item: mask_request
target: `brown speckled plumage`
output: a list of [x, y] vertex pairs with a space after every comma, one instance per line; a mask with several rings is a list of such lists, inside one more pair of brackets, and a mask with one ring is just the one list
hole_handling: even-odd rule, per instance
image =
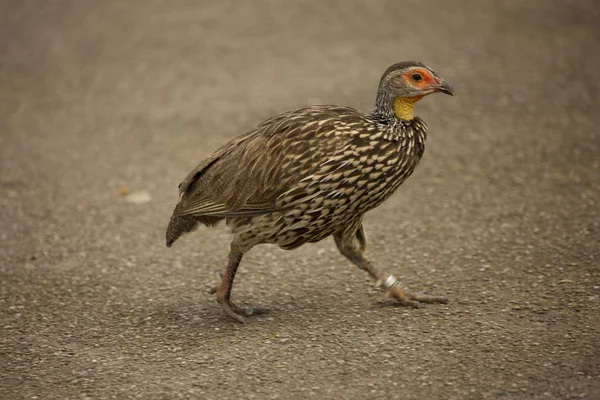
[[[175, 209], [167, 230], [167, 246], [171, 245], [182, 234], [193, 230], [200, 224], [212, 226], [225, 218], [234, 236], [231, 246], [230, 261], [216, 296], [228, 315], [243, 322], [241, 315], [258, 311], [240, 309], [231, 302], [230, 295], [233, 278], [242, 255], [255, 245], [263, 243], [276, 244], [285, 249], [293, 249], [307, 242], [317, 242], [333, 234], [341, 252], [360, 267], [370, 272], [376, 279], [385, 280], [385, 275], [373, 268], [365, 257], [366, 239], [362, 226], [362, 215], [386, 200], [414, 170], [423, 154], [427, 125], [419, 118], [403, 119], [394, 109], [402, 99], [413, 99], [411, 104], [424, 95], [437, 91], [452, 93], [451, 88], [421, 63], [403, 62], [390, 67], [382, 77], [374, 112], [364, 114], [352, 108], [333, 106], [313, 106], [287, 112], [264, 121], [255, 128], [237, 137], [215, 152], [191, 172], [179, 186], [181, 199]], [[416, 305], [416, 301], [443, 301], [443, 298], [408, 293], [395, 284], [389, 291], [404, 303]], [[423, 78], [410, 84], [417, 72]]]

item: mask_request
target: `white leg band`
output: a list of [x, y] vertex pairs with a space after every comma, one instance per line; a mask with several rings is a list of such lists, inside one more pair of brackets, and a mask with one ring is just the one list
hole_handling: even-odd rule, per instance
[[393, 275], [390, 275], [382, 284], [383, 288], [387, 290], [388, 289], [395, 285], [398, 281]]

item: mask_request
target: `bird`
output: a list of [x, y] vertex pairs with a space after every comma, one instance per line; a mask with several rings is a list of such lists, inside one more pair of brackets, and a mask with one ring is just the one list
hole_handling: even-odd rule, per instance
[[393, 64], [385, 70], [380, 80], [373, 110], [365, 113], [350, 107], [331, 105], [314, 105], [289, 111], [272, 117], [234, 138], [211, 154], [187, 175], [179, 185], [179, 200], [166, 228], [166, 243], [169, 248], [181, 235], [195, 230], [201, 225], [212, 227], [224, 219], [232, 234], [227, 264], [216, 291], [216, 299], [225, 314], [240, 323], [246, 322], [246, 317], [267, 312], [261, 308], [240, 308], [231, 299], [233, 281], [244, 254], [258, 244], [274, 244], [287, 251], [332, 236], [340, 253], [359, 268], [366, 271], [389, 296], [408, 306], [418, 307], [423, 303], [446, 303], [448, 298], [411, 291], [392, 275], [376, 267], [366, 255], [367, 239], [363, 226], [363, 216], [389, 198], [414, 171], [423, 155], [427, 131], [427, 124], [414, 113], [415, 103], [431, 93], [455, 94], [453, 88], [430, 68], [418, 61], [404, 61]]

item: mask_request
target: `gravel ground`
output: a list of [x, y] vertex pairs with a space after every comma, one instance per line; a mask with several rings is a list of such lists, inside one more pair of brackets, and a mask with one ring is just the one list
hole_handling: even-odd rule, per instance
[[[179, 399], [378, 399], [600, 399], [600, 145], [598, 108], [600, 88], [600, 7], [594, 0], [336, 1], [45, 1], [2, 0], [0, 30], [0, 399]], [[227, 320], [208, 291], [225, 265], [228, 245], [227, 228], [203, 229], [182, 239], [170, 250], [164, 246], [164, 229], [177, 198], [177, 184], [193, 166], [221, 144], [273, 114], [309, 104], [339, 104], [370, 110], [380, 75], [389, 64], [410, 58], [425, 62], [456, 87], [457, 97], [431, 96], [418, 104], [418, 112], [429, 124], [428, 148], [417, 171], [388, 202], [365, 216], [372, 260], [416, 289], [449, 296], [451, 303], [410, 310], [386, 299], [366, 275], [339, 255], [331, 239], [290, 252], [260, 245], [245, 257], [233, 294], [240, 303], [270, 308], [270, 315], [252, 317], [246, 326]]]

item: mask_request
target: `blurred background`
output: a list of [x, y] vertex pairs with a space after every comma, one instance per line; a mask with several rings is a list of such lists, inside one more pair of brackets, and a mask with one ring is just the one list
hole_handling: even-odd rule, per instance
[[[0, 8], [0, 263], [0, 398], [55, 398], [447, 398], [600, 398], [600, 281], [599, 260], [600, 138], [598, 134], [600, 9], [594, 0], [332, 1], [31, 1], [1, 0]], [[289, 253], [269, 246], [256, 247], [243, 261], [232, 296], [239, 302], [272, 309], [241, 327], [226, 319], [207, 289], [216, 283], [228, 252], [227, 228], [202, 229], [166, 249], [163, 231], [177, 199], [177, 186], [189, 170], [220, 145], [272, 115], [309, 104], [339, 104], [370, 111], [381, 74], [391, 63], [412, 59], [424, 62], [455, 87], [456, 97], [430, 96], [417, 104], [417, 112], [430, 126], [426, 153], [417, 171], [389, 201], [365, 217], [371, 259], [415, 288], [450, 296], [451, 303], [412, 310], [388, 302], [367, 276], [341, 257], [330, 239]]]

